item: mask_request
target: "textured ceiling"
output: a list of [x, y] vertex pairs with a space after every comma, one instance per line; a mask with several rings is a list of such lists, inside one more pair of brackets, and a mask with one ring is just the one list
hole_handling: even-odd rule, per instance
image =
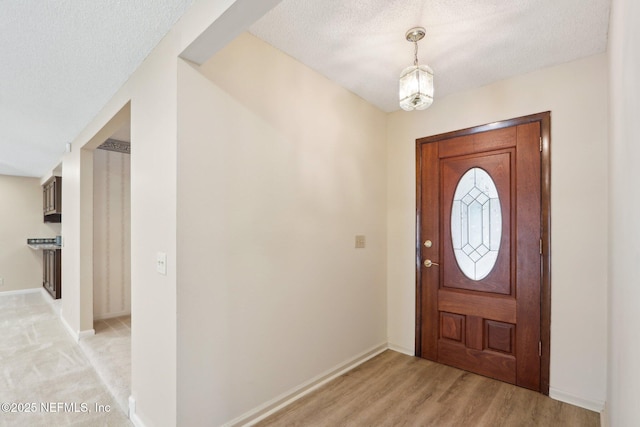
[[413, 44], [405, 40], [405, 32], [413, 26], [426, 27], [426, 37], [419, 44], [419, 63], [428, 65], [435, 71], [435, 100], [448, 94], [481, 86], [510, 77], [605, 51], [607, 44], [610, 0], [330, 0], [314, 1], [284, 0], [249, 29], [252, 33], [387, 112], [398, 110], [397, 80], [402, 69], [413, 63]]
[[133, 1], [111, 0], [3, 0], [0, 4], [0, 51], [2, 59], [0, 63], [0, 174], [31, 176], [42, 176], [52, 169], [61, 158], [66, 144], [74, 139], [122, 85], [194, 0], [159, 0]]
[[[601, 52], [606, 50], [610, 0], [284, 0], [251, 27], [251, 32], [360, 96], [385, 111], [397, 111], [397, 78], [401, 70], [412, 63], [413, 46], [404, 39], [405, 31], [418, 24], [427, 28], [427, 36], [420, 44], [419, 62], [431, 65], [435, 73], [435, 102], [442, 96], [541, 68]], [[115, 93], [194, 0], [3, 0], [0, 4], [0, 151], [0, 174], [43, 176], [60, 160], [67, 142], [72, 141]]]

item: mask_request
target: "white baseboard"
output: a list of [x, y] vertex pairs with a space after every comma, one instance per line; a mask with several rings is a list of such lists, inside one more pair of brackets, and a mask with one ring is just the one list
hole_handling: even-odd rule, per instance
[[86, 337], [95, 335], [95, 330], [93, 329], [81, 331], [75, 331], [68, 323], [65, 318], [61, 314], [60, 318], [67, 331], [76, 342], [79, 342], [81, 339]]
[[109, 313], [100, 315], [94, 315], [94, 320], [105, 320], [118, 317], [127, 316], [131, 315], [131, 311], [130, 310], [126, 310], [124, 311], [117, 312], [113, 313]]
[[40, 291], [43, 297], [46, 301], [50, 303], [53, 301], [54, 301], [50, 294], [48, 293], [44, 287], [40, 287]]
[[40, 292], [40, 289], [45, 289], [40, 287], [39, 287], [37, 288], [24, 289], [20, 290], [4, 291], [0, 292], [0, 297], [3, 296], [18, 295], [35, 293]]
[[606, 403], [605, 401], [603, 410], [600, 413], [600, 417], [601, 427], [609, 427], [609, 421], [607, 407]]
[[67, 331], [76, 342], [79, 341], [79, 335], [68, 323], [65, 318], [61, 315], [60, 318]]
[[129, 403], [129, 410], [128, 417], [135, 427], [145, 427], [145, 425], [136, 414], [136, 403], [135, 399], [131, 394], [128, 399]]
[[251, 426], [306, 395], [328, 382], [383, 352], [388, 349], [387, 342], [374, 347], [347, 361], [317, 376], [295, 388], [286, 392], [250, 411], [224, 424], [223, 427], [242, 426]]
[[62, 300], [60, 299], [53, 299], [46, 289], [43, 287], [41, 287], [40, 290], [41, 293], [43, 298], [51, 307], [58, 316], [61, 317], [61, 308]]
[[415, 352], [413, 349], [409, 349], [405, 347], [389, 343], [388, 346], [389, 349], [409, 356], [415, 356]]
[[573, 395], [569, 393], [550, 387], [549, 393], [549, 397], [554, 399], [590, 410], [596, 412], [600, 413], [604, 410], [605, 402], [593, 399], [590, 399]]
[[78, 341], [82, 339], [87, 337], [94, 336], [95, 334], [95, 329], [90, 329], [88, 330], [79, 331], [78, 334]]

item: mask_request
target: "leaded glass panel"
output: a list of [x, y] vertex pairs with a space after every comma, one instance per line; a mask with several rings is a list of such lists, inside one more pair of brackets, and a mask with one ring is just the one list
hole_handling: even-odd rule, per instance
[[495, 183], [488, 173], [480, 168], [472, 168], [461, 177], [456, 187], [451, 213], [451, 235], [455, 257], [459, 267], [468, 278], [477, 281], [486, 277], [496, 264], [502, 235], [502, 215], [499, 196]]

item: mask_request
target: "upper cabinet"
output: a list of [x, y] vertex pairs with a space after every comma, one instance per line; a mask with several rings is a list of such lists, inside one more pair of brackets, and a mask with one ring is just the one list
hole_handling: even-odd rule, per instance
[[47, 180], [43, 186], [43, 206], [44, 222], [57, 223], [61, 223], [62, 205], [62, 200], [61, 196], [62, 188], [62, 177], [54, 176]]

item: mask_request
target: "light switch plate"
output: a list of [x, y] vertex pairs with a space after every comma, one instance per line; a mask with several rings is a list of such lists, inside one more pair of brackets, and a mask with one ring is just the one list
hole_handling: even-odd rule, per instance
[[366, 240], [364, 235], [356, 235], [355, 238], [355, 248], [360, 249], [365, 247]]
[[4, 278], [0, 277], [0, 286], [4, 286]]
[[157, 263], [156, 268], [158, 273], [162, 275], [166, 275], [167, 273], [167, 257], [166, 253], [161, 252], [157, 252]]

